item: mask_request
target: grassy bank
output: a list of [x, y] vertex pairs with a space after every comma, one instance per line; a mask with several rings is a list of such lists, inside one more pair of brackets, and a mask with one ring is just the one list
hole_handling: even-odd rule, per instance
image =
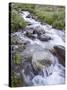
[[14, 4], [13, 8], [17, 11], [19, 12], [23, 10], [27, 10], [31, 12], [34, 16], [37, 16], [38, 20], [40, 20], [42, 22], [47, 23], [58, 29], [64, 29], [65, 27], [65, 8], [62, 6], [56, 6], [42, 5], [38, 5], [30, 4], [26, 4], [14, 3]]
[[11, 32], [15, 32], [19, 30], [20, 29], [26, 28], [25, 27], [27, 24], [24, 20], [20, 15], [17, 10], [12, 6], [14, 5], [11, 5], [11, 12], [10, 10], [11, 18]]
[[60, 29], [64, 29], [65, 25], [65, 16], [64, 7], [59, 6], [61, 7], [57, 6], [41, 6], [37, 5], [35, 11], [34, 15], [35, 14], [37, 17], [38, 15], [38, 19], [45, 23], [47, 23], [51, 25], [56, 28]]

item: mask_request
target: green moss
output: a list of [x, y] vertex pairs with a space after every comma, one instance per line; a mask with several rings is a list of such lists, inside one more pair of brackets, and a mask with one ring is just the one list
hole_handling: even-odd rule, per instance
[[21, 63], [23, 59], [19, 54], [15, 54], [13, 61], [15, 62], [13, 63], [18, 65], [21, 64]]

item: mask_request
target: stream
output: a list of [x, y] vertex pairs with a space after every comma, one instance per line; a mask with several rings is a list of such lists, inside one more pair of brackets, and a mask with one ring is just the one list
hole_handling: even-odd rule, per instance
[[31, 12], [26, 11], [22, 11], [21, 15], [28, 24], [26, 27], [24, 31], [20, 31], [12, 34], [12, 35], [16, 35], [23, 41], [27, 42], [27, 45], [26, 45], [24, 50], [20, 53], [23, 55], [25, 55], [29, 57], [33, 56], [32, 57], [32, 61], [27, 61], [29, 60], [22, 62], [23, 68], [21, 71], [22, 78], [24, 79], [24, 83], [28, 86], [46, 85], [63, 84], [65, 83], [65, 68], [64, 61], [65, 57], [64, 59], [65, 42], [65, 32], [62, 30], [58, 30], [54, 28], [50, 25], [41, 23], [40, 21], [34, 19], [30, 13]]

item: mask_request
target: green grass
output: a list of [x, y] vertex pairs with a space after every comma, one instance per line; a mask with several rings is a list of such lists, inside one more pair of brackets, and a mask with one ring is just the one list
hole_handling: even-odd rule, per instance
[[21, 29], [25, 28], [27, 24], [17, 11], [14, 9], [12, 9], [11, 12], [11, 32], [16, 32], [20, 29]]
[[15, 55], [13, 60], [14, 64], [18, 65], [21, 64], [23, 59], [19, 54], [15, 54]]
[[65, 12], [64, 7], [58, 6], [37, 6], [35, 10], [34, 16], [35, 15], [36, 15], [40, 21], [45, 22], [43, 23], [47, 23], [51, 25], [56, 28], [60, 29], [64, 29], [65, 27], [65, 21], [64, 23], [65, 19]]
[[[65, 7], [61, 6], [57, 6], [43, 5], [38, 5], [34, 4], [36, 5], [32, 4], [25, 4], [17, 3], [13, 3], [12, 5], [12, 9], [17, 11], [18, 13], [22, 11], [26, 11], [24, 10], [29, 11], [30, 11], [32, 15], [33, 14], [35, 16], [37, 16], [38, 20], [39, 20], [44, 23], [47, 23], [51, 25], [55, 28], [61, 29], [65, 29]], [[21, 20], [23, 21], [19, 20], [21, 19], [17, 16], [15, 17], [14, 17], [17, 21], [17, 24], [19, 21], [22, 22], [18, 25], [18, 27], [17, 26], [14, 22], [13, 25], [12, 25], [14, 29], [13, 30], [17, 28], [20, 27], [21, 27], [22, 24], [22, 27], [26, 27], [24, 26], [26, 25], [23, 19]], [[18, 18], [20, 19], [18, 20], [17, 20]]]
[[27, 11], [27, 10], [31, 12], [33, 12], [35, 7], [35, 5], [33, 4], [27, 4], [17, 3], [13, 3], [11, 8], [14, 9], [19, 12], [22, 11]]

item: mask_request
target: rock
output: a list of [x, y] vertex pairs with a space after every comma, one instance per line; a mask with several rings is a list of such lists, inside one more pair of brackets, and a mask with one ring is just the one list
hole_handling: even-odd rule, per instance
[[21, 52], [25, 49], [25, 46], [23, 45], [18, 45], [18, 49], [17, 47], [16, 51]]
[[26, 43], [26, 42], [16, 35], [12, 36], [11, 37], [11, 44], [15, 44], [13, 45], [21, 44], [19, 45]]
[[33, 32], [33, 34], [37, 34], [40, 35], [45, 33], [46, 32], [42, 29], [44, 28], [38, 27], [36, 27]]
[[46, 42], [52, 39], [50, 38], [52, 37], [46, 36], [44, 33], [42, 36], [41, 34], [38, 38], [42, 41], [46, 41]]
[[37, 37], [34, 33], [33, 35], [33, 30], [29, 30], [26, 32], [26, 36], [32, 39], [35, 39]]
[[27, 18], [31, 18], [33, 17], [29, 14], [29, 15], [25, 17]]
[[37, 20], [37, 16], [32, 16], [32, 20], [33, 19]]
[[59, 64], [60, 62], [64, 67], [65, 65], [65, 47], [60, 45], [56, 46], [54, 46], [55, 52], [59, 60]]
[[11, 47], [12, 53], [15, 52], [21, 52], [27, 47], [25, 46], [31, 42], [29, 42], [24, 40], [20, 38], [16, 35], [15, 35], [11, 37]]
[[22, 43], [22, 45], [11, 45], [11, 53], [22, 52], [24, 52], [22, 51], [26, 48], [25, 47]]
[[39, 67], [39, 69], [43, 69], [43, 68], [51, 66], [51, 64], [54, 64], [55, 62], [54, 56], [47, 50], [43, 50], [45, 51], [39, 51], [34, 53], [32, 58], [32, 62], [33, 66], [35, 69], [36, 71]]

